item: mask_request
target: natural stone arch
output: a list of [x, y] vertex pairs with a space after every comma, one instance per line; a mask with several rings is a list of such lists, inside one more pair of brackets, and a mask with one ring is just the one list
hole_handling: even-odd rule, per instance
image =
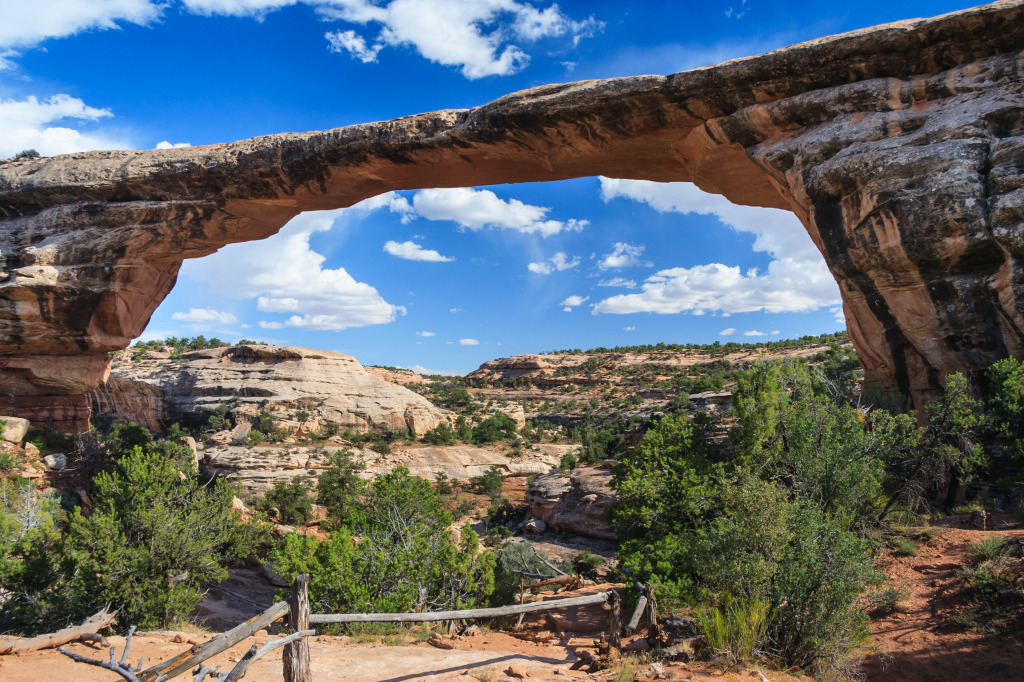
[[230, 144], [170, 150], [93, 152], [0, 165], [0, 249], [7, 261], [0, 278], [0, 385], [13, 404], [0, 407], [74, 431], [87, 413], [81, 394], [102, 382], [109, 370], [108, 351], [123, 348], [144, 329], [152, 313], [174, 284], [182, 259], [206, 255], [228, 243], [265, 238], [301, 211], [340, 208], [390, 190], [554, 180], [593, 175], [662, 181], [691, 181], [736, 203], [792, 210], [804, 224], [840, 285], [849, 329], [870, 381], [909, 392], [920, 406], [938, 389], [946, 372], [980, 368], [1001, 357], [1024, 353], [1024, 0], [1009, 0], [928, 20], [907, 21], [806, 43], [767, 54], [668, 76], [643, 76], [538, 87], [468, 110], [451, 110], [315, 133], [273, 135]]

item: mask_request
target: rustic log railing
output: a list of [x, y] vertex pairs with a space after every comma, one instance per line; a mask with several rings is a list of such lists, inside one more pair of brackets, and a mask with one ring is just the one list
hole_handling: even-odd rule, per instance
[[[243, 677], [250, 665], [270, 651], [281, 646], [286, 646], [283, 658], [283, 675], [285, 682], [312, 682], [308, 637], [315, 633], [311, 627], [316, 625], [367, 622], [423, 622], [491, 618], [596, 604], [608, 604], [608, 643], [617, 648], [620, 642], [620, 600], [617, 592], [610, 590], [591, 595], [500, 607], [434, 612], [410, 613], [311, 614], [308, 595], [309, 575], [303, 573], [294, 581], [291, 599], [276, 603], [265, 611], [201, 645], [195, 645], [174, 657], [143, 670], [140, 664], [134, 669], [127, 662], [133, 629], [129, 632], [121, 662], [115, 661], [113, 646], [109, 663], [85, 658], [61, 647], [61, 652], [77, 661], [102, 666], [117, 673], [130, 682], [165, 682], [199, 665], [194, 682], [199, 682], [209, 675], [221, 682], [235, 682]], [[208, 659], [236, 645], [287, 614], [291, 635], [268, 643], [260, 649], [254, 644], [230, 672], [217, 674], [217, 668], [207, 668], [204, 664]], [[644, 606], [640, 606], [630, 623], [635, 627]]]

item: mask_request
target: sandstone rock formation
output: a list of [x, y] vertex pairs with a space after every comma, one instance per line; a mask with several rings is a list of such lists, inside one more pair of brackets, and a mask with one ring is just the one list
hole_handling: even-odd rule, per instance
[[[124, 358], [105, 384], [89, 394], [96, 413], [112, 415], [118, 421], [134, 421], [156, 432], [175, 422], [203, 422], [218, 406], [228, 405], [231, 416], [244, 427], [262, 411], [271, 413], [281, 427], [299, 436], [318, 432], [326, 423], [337, 424], [342, 432], [387, 434], [408, 429], [421, 434], [443, 422], [452, 423], [452, 414], [438, 408], [418, 394], [369, 374], [353, 357], [337, 353], [282, 346], [239, 345], [184, 353], [181, 361], [167, 361], [168, 353], [149, 351], [135, 360]], [[234, 434], [234, 440], [244, 440], [244, 434]]]
[[389, 190], [552, 180], [592, 175], [661, 181], [689, 181], [741, 204], [789, 209], [803, 222], [840, 284], [848, 326], [870, 381], [908, 391], [922, 403], [938, 389], [945, 373], [982, 367], [1006, 355], [1024, 356], [1024, 0], [1007, 0], [931, 19], [907, 21], [813, 41], [758, 56], [667, 76], [642, 76], [544, 86], [509, 95], [471, 110], [449, 110], [316, 133], [274, 135], [223, 145], [164, 150], [95, 152], [3, 163], [0, 175], [0, 385], [13, 404], [0, 411], [73, 428], [82, 425], [84, 393], [105, 381], [110, 351], [123, 348], [146, 327], [150, 315], [174, 284], [182, 259], [203, 256], [228, 243], [265, 238], [301, 211], [344, 207]]
[[616, 540], [616, 535], [604, 517], [605, 509], [617, 498], [610, 486], [612, 475], [611, 469], [588, 466], [575, 467], [568, 475], [558, 470], [534, 479], [526, 495], [532, 517], [544, 522], [547, 528], [605, 540]]
[[507, 475], [522, 476], [550, 472], [566, 451], [579, 449], [577, 445], [544, 444], [515, 458], [496, 450], [468, 445], [439, 447], [425, 446], [393, 446], [390, 454], [382, 455], [372, 450], [355, 448], [333, 439], [320, 447], [267, 445], [253, 447], [230, 445], [207, 445], [198, 463], [205, 474], [222, 476], [233, 482], [239, 482], [247, 492], [263, 492], [279, 481], [287, 482], [296, 477], [307, 477], [312, 483], [328, 466], [328, 453], [347, 448], [366, 463], [363, 477], [370, 478], [389, 473], [397, 466], [406, 466], [411, 474], [433, 481], [438, 473], [443, 473], [452, 481], [463, 481], [485, 474], [493, 465]]

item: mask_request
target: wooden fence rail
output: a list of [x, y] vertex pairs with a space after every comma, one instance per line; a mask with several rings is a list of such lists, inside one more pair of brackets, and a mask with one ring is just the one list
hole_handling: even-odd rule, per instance
[[568, 607], [588, 605], [609, 602], [612, 592], [602, 592], [592, 595], [501, 607], [451, 611], [382, 614], [378, 613], [348, 614], [310, 614], [309, 619], [310, 625], [365, 622], [426, 622], [478, 618], [490, 618], [527, 613], [552, 610]]
[[155, 682], [159, 680], [168, 680], [185, 672], [213, 656], [230, 648], [289, 613], [290, 605], [287, 600], [275, 604], [260, 614], [242, 623], [231, 630], [200, 645], [196, 645], [174, 657], [151, 667], [138, 674], [138, 678], [143, 682]]

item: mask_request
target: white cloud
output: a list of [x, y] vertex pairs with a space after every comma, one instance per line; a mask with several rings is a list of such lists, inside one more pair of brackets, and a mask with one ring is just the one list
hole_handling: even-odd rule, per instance
[[425, 337], [432, 337], [436, 336], [436, 333], [428, 331], [418, 331], [414, 333], [418, 336]]
[[757, 330], [751, 330], [743, 332], [744, 336], [752, 337], [756, 337], [765, 336], [765, 333]]
[[580, 231], [588, 224], [587, 220], [570, 219], [566, 221], [545, 220], [549, 208], [530, 205], [515, 199], [504, 201], [491, 191], [466, 188], [423, 189], [414, 195], [412, 204], [418, 215], [431, 221], [454, 221], [463, 229], [478, 230], [486, 228], [508, 229], [547, 237], [563, 231]]
[[[113, 116], [110, 110], [88, 106], [80, 99], [64, 94], [58, 94], [42, 100], [34, 96], [30, 96], [23, 100], [0, 100], [0, 158], [11, 156], [25, 149], [36, 149], [40, 154], [47, 156], [98, 149], [116, 149], [129, 147], [124, 141], [111, 138], [101, 133], [82, 132], [66, 125], [70, 119], [81, 121], [95, 121]], [[65, 125], [53, 125], [63, 121]]]
[[665, 314], [702, 311], [730, 313], [764, 310], [768, 312], [803, 312], [839, 303], [840, 297], [836, 283], [806, 231], [793, 214], [786, 211], [733, 205], [723, 197], [702, 192], [690, 183], [660, 183], [601, 178], [601, 193], [606, 202], [621, 197], [646, 203], [658, 211], [714, 215], [723, 223], [737, 231], [755, 235], [753, 250], [771, 254], [774, 258], [763, 273], [755, 268], [742, 273], [739, 267], [716, 263], [662, 270], [647, 278], [640, 293], [614, 296], [596, 303], [594, 313], [620, 313], [651, 312]]
[[628, 332], [635, 331], [636, 327], [634, 326], [627, 326], [623, 328], [623, 330]]
[[8, 57], [16, 56], [9, 52], [10, 48], [25, 48], [33, 46], [46, 39], [65, 37], [90, 29], [116, 29], [121, 21], [138, 24], [146, 24], [159, 17], [165, 5], [151, 0], [91, 0], [87, 2], [60, 0], [38, 0], [28, 1], [8, 0], [0, 3], [0, 48], [7, 48]]
[[453, 307], [449, 309], [449, 312], [453, 314], [456, 313], [465, 312], [465, 310], [460, 308], [454, 307]]
[[438, 251], [424, 248], [420, 245], [410, 241], [400, 243], [392, 240], [384, 244], [383, 250], [388, 253], [397, 257], [409, 260], [417, 261], [436, 262], [450, 262], [456, 260], [451, 257], [442, 256]]
[[842, 306], [836, 306], [829, 309], [829, 312], [833, 314], [835, 318], [836, 324], [846, 325], [846, 319]]
[[174, 312], [171, 317], [174, 320], [194, 323], [199, 324], [233, 324], [238, 322], [238, 318], [234, 315], [230, 313], [218, 311], [212, 308], [190, 308], [187, 313], [181, 312]]
[[651, 267], [653, 263], [646, 261], [641, 261], [640, 258], [645, 249], [645, 245], [635, 245], [627, 243], [620, 242], [615, 243], [613, 252], [604, 256], [598, 263], [598, 267], [602, 270], [611, 269], [618, 269], [628, 267]]
[[720, 337], [721, 336], [729, 336], [735, 334], [736, 330], [736, 328], [729, 327], [719, 332]]
[[[322, 19], [379, 28], [374, 35], [363, 35], [351, 29], [326, 32], [329, 50], [349, 54], [365, 63], [375, 61], [383, 47], [408, 47], [434, 63], [458, 68], [469, 79], [516, 73], [529, 63], [529, 55], [517, 42], [528, 43], [559, 38], [574, 44], [602, 30], [604, 24], [591, 17], [576, 21], [568, 16], [554, 3], [543, 8], [515, 0], [393, 0], [384, 4], [368, 0], [301, 0], [301, 4], [314, 7]], [[36, 0], [32, 2], [8, 0], [0, 3], [0, 69], [10, 66], [19, 49], [34, 46], [46, 39], [69, 36], [82, 31], [114, 29], [125, 22], [144, 25], [159, 19], [164, 10], [173, 4], [162, 0]], [[245, 16], [263, 19], [269, 12], [300, 3], [300, 0], [182, 0], [183, 7], [192, 14]]]
[[277, 234], [264, 240], [230, 245], [203, 259], [186, 261], [181, 272], [210, 283], [214, 290], [237, 299], [257, 298], [257, 310], [271, 313], [293, 313], [283, 322], [260, 322], [261, 327], [271, 329], [282, 326], [326, 330], [336, 330], [393, 322], [397, 314], [405, 314], [405, 308], [386, 302], [373, 286], [355, 280], [343, 267], [324, 268], [325, 257], [311, 249], [309, 241], [313, 233], [331, 230], [361, 212], [393, 205], [390, 197], [383, 195], [346, 209], [304, 213], [293, 219]]
[[636, 288], [637, 285], [635, 280], [619, 277], [615, 277], [609, 280], [602, 280], [598, 282], [598, 286], [611, 287]]
[[377, 43], [372, 46], [368, 46], [364, 38], [351, 30], [325, 33], [325, 37], [328, 41], [331, 51], [339, 53], [346, 51], [364, 63], [376, 62], [379, 51], [385, 46], [381, 43]]
[[459, 344], [465, 346], [475, 346], [481, 344], [478, 340], [471, 338], [463, 338], [458, 341]]
[[528, 263], [528, 270], [537, 274], [546, 275], [556, 271], [562, 271], [575, 268], [580, 264], [580, 259], [576, 257], [569, 259], [567, 255], [563, 252], [558, 252], [546, 261]]
[[559, 305], [562, 305], [565, 312], [571, 312], [574, 307], [580, 306], [588, 300], [590, 296], [584, 297], [577, 295], [571, 295], [562, 301]]
[[347, 52], [365, 62], [375, 60], [379, 51], [385, 47], [410, 47], [431, 62], [457, 67], [466, 78], [475, 79], [493, 75], [509, 75], [528, 65], [529, 56], [521, 47], [509, 41], [514, 38], [526, 42], [562, 37], [571, 39], [573, 44], [601, 30], [603, 24], [592, 17], [579, 21], [571, 20], [554, 4], [542, 9], [513, 0], [397, 0], [381, 5], [361, 0], [334, 0], [317, 4], [323, 16], [363, 25], [380, 24], [380, 31], [370, 39], [350, 30], [326, 33], [332, 51]]
[[771, 335], [780, 335], [781, 331], [779, 330], [774, 330], [769, 333]]
[[285, 325], [279, 322], [259, 321], [258, 326], [264, 329], [282, 329]]
[[186, 142], [182, 143], [173, 143], [173, 144], [168, 141], [162, 141], [156, 144], [155, 149], [163, 149], [182, 148], [186, 148], [191, 146], [191, 144]]

